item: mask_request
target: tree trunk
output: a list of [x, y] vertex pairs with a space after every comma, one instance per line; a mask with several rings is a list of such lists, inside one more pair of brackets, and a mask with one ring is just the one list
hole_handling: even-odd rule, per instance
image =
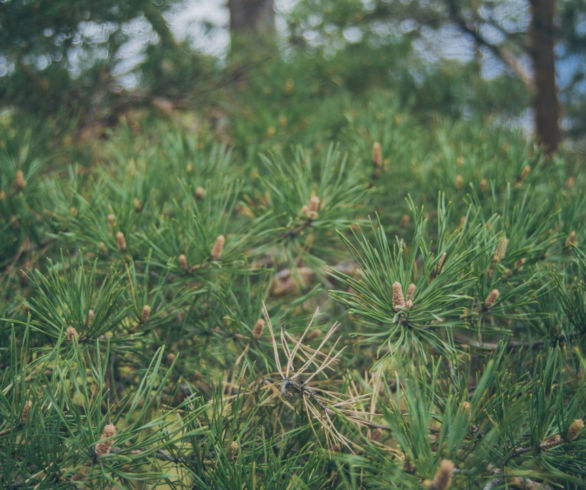
[[228, 4], [230, 16], [231, 47], [233, 51], [242, 46], [253, 46], [258, 43], [268, 41], [270, 42], [275, 32], [275, 20], [273, 0], [229, 0]]
[[545, 148], [549, 154], [556, 152], [561, 142], [561, 133], [559, 124], [560, 114], [560, 107], [556, 82], [554, 47], [555, 41], [555, 33], [554, 20], [556, 8], [555, 0], [530, 0], [531, 22], [529, 33], [530, 53], [533, 67], [535, 92], [533, 96], [533, 104], [536, 135], [538, 140]]

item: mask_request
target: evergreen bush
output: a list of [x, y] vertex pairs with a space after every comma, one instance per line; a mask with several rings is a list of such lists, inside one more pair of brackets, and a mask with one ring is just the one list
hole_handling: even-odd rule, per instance
[[[547, 158], [531, 142], [512, 131], [489, 124], [418, 115], [403, 109], [394, 95], [370, 92], [352, 100], [341, 93], [313, 98], [313, 107], [280, 121], [273, 102], [231, 115], [232, 144], [220, 144], [212, 129], [137, 118], [139, 123], [120, 127], [74, 163], [63, 165], [63, 153], [33, 151], [35, 141], [7, 131], [0, 142], [0, 274], [0, 481], [3, 488], [130, 488], [146, 486], [180, 488], [488, 488], [584, 487], [586, 471], [584, 340], [586, 329], [585, 182], [572, 155]], [[306, 99], [307, 86], [278, 79], [267, 81], [268, 94], [286, 91], [291, 103]]]

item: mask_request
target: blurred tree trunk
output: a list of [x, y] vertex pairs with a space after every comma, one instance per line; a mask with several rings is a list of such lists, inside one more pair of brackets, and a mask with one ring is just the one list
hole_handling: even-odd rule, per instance
[[256, 47], [260, 44], [265, 45], [269, 44], [274, 40], [275, 28], [275, 20], [273, 0], [228, 0], [230, 19], [231, 49], [234, 53], [242, 47]]
[[534, 86], [533, 103], [536, 135], [540, 143], [544, 145], [548, 153], [556, 152], [561, 142], [561, 133], [559, 124], [560, 114], [560, 107], [556, 82], [555, 59], [554, 49], [555, 39], [555, 31], [554, 22], [556, 7], [556, 0], [530, 0], [531, 16], [531, 21], [529, 33], [529, 49], [533, 67]]

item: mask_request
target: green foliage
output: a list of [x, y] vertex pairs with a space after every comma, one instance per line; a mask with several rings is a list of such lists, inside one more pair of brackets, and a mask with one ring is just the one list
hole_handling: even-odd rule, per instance
[[[228, 127], [166, 122], [133, 114], [138, 121], [117, 127], [92, 146], [48, 151], [43, 139], [7, 131], [0, 143], [2, 246], [0, 253], [0, 479], [2, 487], [95, 488], [161, 486], [207, 488], [372, 488], [437, 486], [443, 474], [455, 488], [504, 488], [538, 483], [569, 488], [583, 486], [586, 439], [579, 422], [585, 418], [584, 339], [586, 320], [584, 178], [571, 154], [546, 159], [529, 140], [479, 118], [462, 120], [405, 110], [397, 95], [378, 89], [350, 98], [341, 91], [312, 92], [302, 78], [289, 85], [284, 65], [273, 65], [276, 77], [265, 79], [266, 99], [252, 99], [250, 112], [235, 102]], [[275, 107], [291, 101], [279, 110], [289, 118], [281, 126]], [[248, 91], [260, 94], [260, 80], [252, 80]]]

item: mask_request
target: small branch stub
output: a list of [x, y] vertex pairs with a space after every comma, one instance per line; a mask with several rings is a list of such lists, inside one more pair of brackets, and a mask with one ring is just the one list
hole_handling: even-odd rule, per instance
[[98, 456], [104, 455], [110, 453], [111, 447], [114, 442], [110, 439], [115, 435], [116, 431], [116, 427], [112, 424], [107, 424], [104, 428], [99, 441], [96, 445], [95, 450], [95, 454]]
[[211, 254], [213, 260], [220, 260], [222, 255], [225, 242], [225, 238], [223, 235], [219, 235], [216, 239], [215, 243], [212, 249]]
[[91, 326], [93, 322], [94, 316], [94, 310], [92, 309], [91, 308], [88, 312], [87, 328], [89, 329]]

